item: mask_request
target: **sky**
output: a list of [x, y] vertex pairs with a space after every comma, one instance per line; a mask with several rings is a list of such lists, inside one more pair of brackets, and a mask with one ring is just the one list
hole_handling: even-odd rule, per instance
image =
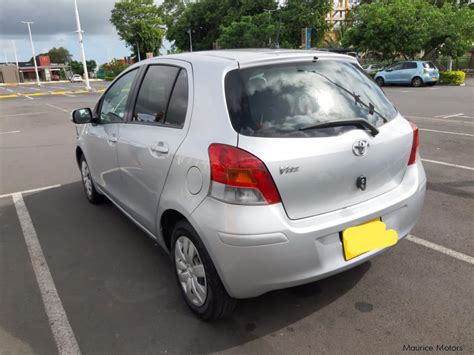
[[[12, 39], [15, 43], [19, 61], [27, 61], [33, 56], [29, 38], [27, 25], [20, 21], [33, 21], [31, 28], [36, 54], [43, 53], [54, 47], [65, 47], [71, 52], [74, 60], [80, 60], [80, 51], [76, 27], [74, 11], [74, 0], [0, 0], [0, 62], [5, 62], [5, 55], [8, 62], [14, 62], [15, 58]], [[84, 42], [86, 58], [96, 60], [98, 64], [108, 62], [109, 58], [122, 58], [130, 53], [118, 36], [114, 27], [109, 21], [111, 11], [116, 0], [77, 0], [80, 16], [81, 26], [84, 33]], [[159, 5], [162, 0], [154, 0]], [[165, 46], [170, 44], [166, 42]]]

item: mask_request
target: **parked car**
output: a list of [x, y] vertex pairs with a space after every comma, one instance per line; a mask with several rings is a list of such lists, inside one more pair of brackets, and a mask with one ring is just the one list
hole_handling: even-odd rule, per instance
[[398, 112], [377, 85], [367, 77], [353, 57], [326, 52], [263, 50], [241, 50], [188, 53], [159, 57], [139, 62], [126, 70], [108, 87], [94, 109], [85, 108], [74, 111], [72, 117], [78, 133], [76, 155], [87, 199], [95, 205], [106, 197], [170, 254], [177, 282], [185, 301], [192, 311], [204, 319], [216, 319], [226, 315], [233, 309], [236, 299], [254, 297], [273, 290], [309, 283], [349, 269], [370, 259], [406, 236], [415, 224], [424, 200], [426, 177], [418, 152], [418, 129]]
[[410, 84], [415, 87], [419, 87], [423, 85], [435, 85], [439, 80], [439, 71], [433, 63], [428, 61], [406, 61], [393, 64], [375, 74], [375, 80], [380, 87], [387, 84]]
[[70, 77], [70, 81], [71, 83], [76, 82], [81, 82], [83, 81], [82, 76], [78, 74], [75, 74]]
[[383, 70], [384, 66], [380, 64], [365, 64], [367, 65], [363, 65], [362, 67], [367, 74], [373, 74], [379, 71]]

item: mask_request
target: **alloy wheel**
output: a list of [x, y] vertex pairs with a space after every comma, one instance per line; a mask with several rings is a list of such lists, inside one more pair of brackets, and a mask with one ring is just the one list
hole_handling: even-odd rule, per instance
[[196, 306], [201, 306], [205, 303], [207, 296], [207, 281], [204, 266], [197, 249], [191, 240], [185, 236], [180, 236], [175, 243], [175, 260], [176, 270], [180, 284], [188, 300]]
[[81, 170], [83, 183], [86, 191], [86, 193], [89, 197], [92, 196], [93, 190], [92, 180], [88, 166], [85, 160], [83, 160], [81, 166]]

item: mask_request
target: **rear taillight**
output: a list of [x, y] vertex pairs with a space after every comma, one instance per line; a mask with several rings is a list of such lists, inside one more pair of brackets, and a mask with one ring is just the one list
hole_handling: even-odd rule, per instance
[[416, 163], [416, 157], [419, 145], [419, 132], [418, 128], [413, 122], [409, 121], [410, 124], [413, 130], [413, 139], [411, 151], [410, 156], [408, 163], [408, 165], [411, 165]]
[[208, 149], [210, 161], [211, 173], [211, 182], [210, 195], [215, 198], [226, 202], [240, 204], [273, 204], [281, 201], [278, 191], [268, 170], [262, 161], [253, 155], [243, 150], [232, 146], [221, 144], [211, 144]]
[[429, 70], [425, 68], [423, 70], [424, 74], [428, 74], [429, 72]]

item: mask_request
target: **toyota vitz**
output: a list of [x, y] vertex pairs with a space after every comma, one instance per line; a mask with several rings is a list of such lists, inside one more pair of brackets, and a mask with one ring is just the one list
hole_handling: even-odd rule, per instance
[[311, 282], [351, 268], [368, 260], [406, 236], [414, 226], [424, 201], [426, 178], [418, 153], [419, 140], [417, 126], [403, 118], [377, 85], [367, 77], [354, 58], [327, 52], [271, 50], [231, 50], [202, 52], [166, 56], [139, 62], [124, 72], [110, 85], [93, 110], [86, 108], [72, 112], [77, 132], [76, 155], [87, 199], [92, 203], [99, 203], [105, 196], [170, 254], [177, 282], [188, 307], [203, 319], [218, 319], [233, 310], [236, 299], [254, 297], [270, 291]]

